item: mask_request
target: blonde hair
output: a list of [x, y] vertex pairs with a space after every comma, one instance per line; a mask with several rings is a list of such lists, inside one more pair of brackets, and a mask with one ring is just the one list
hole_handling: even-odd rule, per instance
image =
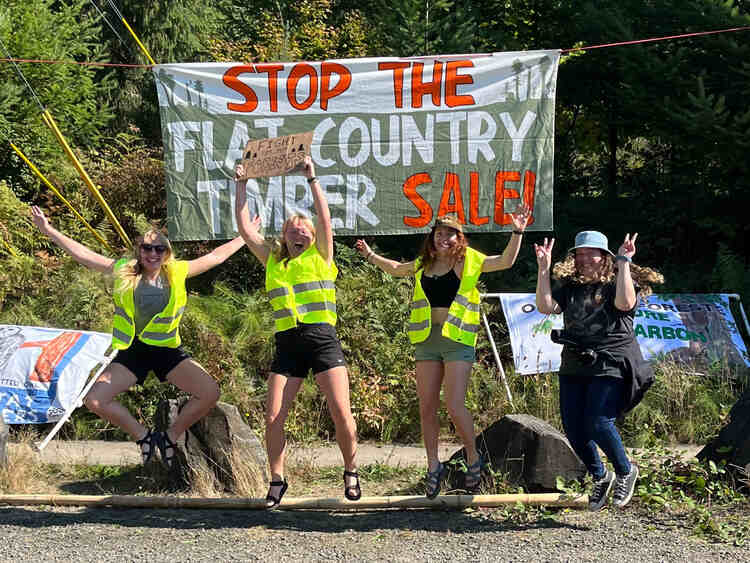
[[168, 270], [170, 263], [175, 260], [173, 250], [170, 242], [165, 235], [156, 229], [151, 229], [135, 239], [132, 251], [134, 257], [123, 266], [117, 270], [117, 276], [121, 281], [125, 290], [134, 289], [139, 283], [143, 268], [140, 262], [140, 246], [149, 235], [153, 236], [158, 244], [166, 246], [165, 258], [161, 266], [161, 274], [168, 278]]
[[297, 222], [302, 222], [309, 228], [313, 236], [313, 244], [315, 243], [316, 235], [316, 228], [312, 220], [304, 214], [295, 214], [286, 219], [282, 227], [281, 233], [279, 237], [273, 239], [270, 243], [271, 251], [278, 262], [289, 258], [289, 252], [285, 240], [286, 232], [290, 224]]
[[[562, 281], [573, 281], [581, 284], [594, 283], [610, 283], [615, 281], [617, 271], [613, 257], [609, 254], [602, 251], [603, 261], [601, 273], [594, 279], [585, 278], [576, 270], [574, 253], [569, 253], [564, 260], [555, 264], [552, 273], [554, 279]], [[640, 289], [640, 296], [644, 299], [652, 293], [652, 285], [664, 283], [664, 278], [662, 274], [650, 268], [632, 263], [630, 265], [631, 276], [634, 282]]]
[[434, 242], [434, 235], [436, 230], [439, 226], [443, 226], [447, 228], [453, 228], [457, 234], [457, 243], [452, 252], [454, 260], [454, 264], [464, 257], [468, 246], [468, 241], [463, 232], [451, 227], [444, 225], [435, 224], [428, 235], [423, 240], [418, 259], [420, 268], [428, 269], [434, 261], [437, 251]]

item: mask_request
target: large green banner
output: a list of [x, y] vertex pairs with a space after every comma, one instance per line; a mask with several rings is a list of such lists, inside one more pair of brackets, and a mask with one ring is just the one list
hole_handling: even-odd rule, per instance
[[[534, 210], [530, 230], [552, 230], [555, 92], [559, 51], [531, 51], [490, 54], [409, 58], [380, 58], [288, 63], [213, 63], [158, 65], [154, 69], [160, 108], [165, 157], [170, 238], [177, 240], [227, 239], [236, 236], [233, 171], [248, 141], [312, 132], [311, 154], [330, 207], [336, 235], [371, 235], [426, 232], [438, 214], [455, 213], [468, 233], [510, 230], [510, 215], [524, 201]], [[312, 194], [302, 174], [249, 179], [247, 185], [250, 216], [260, 215], [266, 233], [277, 233], [286, 217], [294, 213], [313, 214]]]

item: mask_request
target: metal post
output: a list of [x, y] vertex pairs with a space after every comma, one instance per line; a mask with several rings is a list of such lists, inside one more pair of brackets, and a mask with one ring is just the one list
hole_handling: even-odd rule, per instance
[[[507, 397], [511, 405], [512, 409], [515, 409], [510, 389], [506, 379], [504, 370], [501, 363], [495, 342], [489, 326], [488, 320], [484, 311], [481, 311], [481, 315], [487, 335], [491, 345], [493, 353], [499, 373], [505, 388]], [[483, 294], [482, 297], [491, 296], [487, 294]]]
[[98, 378], [101, 373], [110, 363], [118, 350], [113, 350], [110, 355], [102, 357], [102, 364], [91, 379], [87, 383], [77, 398], [73, 402], [43, 441], [35, 445], [38, 452], [42, 451], [60, 429], [65, 422], [69, 419], [75, 409], [81, 405], [84, 398]]

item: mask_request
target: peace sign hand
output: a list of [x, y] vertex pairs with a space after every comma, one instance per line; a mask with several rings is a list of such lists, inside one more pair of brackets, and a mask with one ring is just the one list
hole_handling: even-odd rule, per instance
[[629, 232], [625, 237], [624, 241], [618, 250], [618, 255], [624, 256], [631, 259], [634, 255], [636, 251], [635, 243], [638, 233], [634, 233], [631, 239]]
[[534, 244], [534, 248], [539, 269], [548, 271], [550, 269], [552, 260], [551, 255], [552, 249], [554, 245], [555, 239], [553, 238], [549, 240], [546, 237], [542, 245]]

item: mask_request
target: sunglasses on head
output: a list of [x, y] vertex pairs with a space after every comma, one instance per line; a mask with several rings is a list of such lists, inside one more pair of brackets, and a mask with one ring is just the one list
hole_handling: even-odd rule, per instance
[[142, 243], [139, 248], [145, 252], [149, 252], [154, 251], [159, 254], [162, 254], [166, 252], [168, 247], [164, 245], [154, 245], [146, 243]]

